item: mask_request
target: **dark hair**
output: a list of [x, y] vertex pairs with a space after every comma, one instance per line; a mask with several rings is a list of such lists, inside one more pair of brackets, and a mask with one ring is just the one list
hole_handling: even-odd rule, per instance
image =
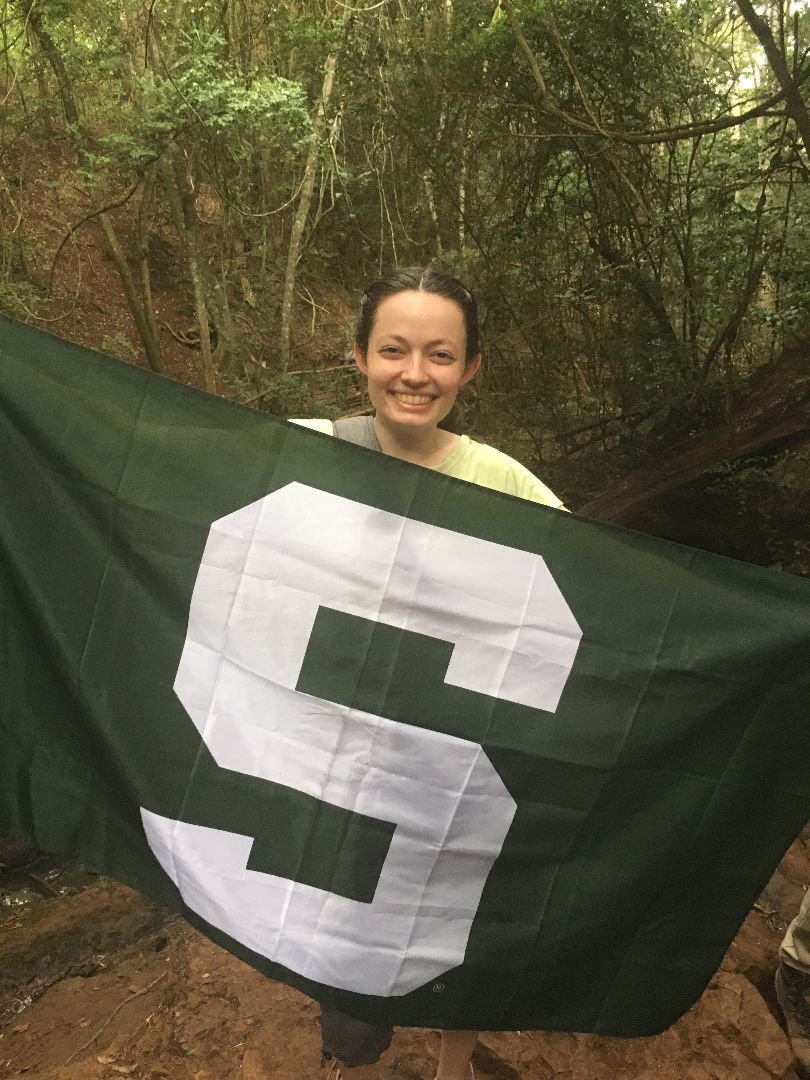
[[466, 335], [466, 348], [465, 363], [469, 363], [481, 350], [480, 336], [476, 301], [466, 287], [459, 279], [432, 266], [422, 267], [415, 266], [400, 269], [389, 276], [380, 278], [369, 285], [362, 296], [357, 317], [354, 339], [362, 351], [366, 352], [379, 305], [389, 297], [404, 291], [424, 291], [444, 297], [456, 303], [462, 311]]

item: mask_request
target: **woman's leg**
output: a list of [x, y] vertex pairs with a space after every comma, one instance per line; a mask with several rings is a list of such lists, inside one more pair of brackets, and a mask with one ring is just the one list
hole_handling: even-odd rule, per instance
[[478, 1031], [464, 1030], [442, 1030], [441, 1035], [441, 1044], [439, 1064], [436, 1080], [470, 1080], [470, 1061], [473, 1051], [478, 1039]]
[[394, 1030], [390, 1025], [365, 1021], [325, 1005], [321, 1005], [321, 1022], [323, 1055], [322, 1066], [330, 1059], [340, 1063], [341, 1080], [376, 1080], [379, 1071], [377, 1064], [381, 1055], [389, 1048]]

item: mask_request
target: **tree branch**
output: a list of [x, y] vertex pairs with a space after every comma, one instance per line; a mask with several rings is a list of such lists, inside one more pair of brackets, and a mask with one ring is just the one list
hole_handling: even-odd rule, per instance
[[746, 22], [761, 44], [779, 85], [785, 97], [787, 113], [796, 124], [807, 154], [810, 159], [810, 114], [791, 76], [786, 57], [775, 40], [769, 25], [756, 11], [751, 0], [738, 0], [738, 6]]
[[[798, 91], [810, 76], [810, 69], [798, 71], [795, 77], [791, 77], [783, 58], [784, 81], [777, 75], [780, 85], [780, 90], [739, 115], [711, 119], [650, 131], [631, 131], [595, 124], [559, 108], [552, 100], [535, 55], [531, 48], [513, 11], [510, 0], [502, 0], [502, 5], [516, 38], [527, 60], [537, 88], [540, 108], [575, 130], [579, 136], [608, 139], [617, 142], [634, 145], [652, 145], [663, 142], [679, 141], [713, 133], [739, 126], [748, 121], [767, 114], [780, 102], [787, 101], [787, 110], [799, 127], [806, 148], [810, 157], [810, 117]], [[806, 138], [798, 117], [803, 114], [806, 119], [808, 134]], [[742, 11], [743, 4], [751, 8], [749, 0], [739, 0]]]

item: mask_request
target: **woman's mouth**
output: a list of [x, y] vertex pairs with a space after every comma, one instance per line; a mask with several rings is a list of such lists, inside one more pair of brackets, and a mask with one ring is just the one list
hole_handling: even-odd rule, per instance
[[401, 392], [392, 391], [393, 396], [399, 401], [408, 405], [423, 405], [431, 403], [433, 399], [433, 395], [415, 394], [409, 394]]

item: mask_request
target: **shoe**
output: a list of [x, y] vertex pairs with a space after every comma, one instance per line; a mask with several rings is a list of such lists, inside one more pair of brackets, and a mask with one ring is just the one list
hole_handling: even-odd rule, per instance
[[775, 977], [775, 985], [777, 997], [785, 1018], [789, 1040], [796, 1058], [798, 1075], [805, 1080], [810, 1080], [810, 975], [795, 968], [784, 962], [780, 962]]

